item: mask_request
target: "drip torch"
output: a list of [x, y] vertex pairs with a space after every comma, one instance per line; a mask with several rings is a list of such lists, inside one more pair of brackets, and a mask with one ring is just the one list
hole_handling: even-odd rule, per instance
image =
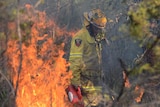
[[78, 86], [76, 89], [73, 85], [69, 85], [67, 89], [66, 89], [68, 97], [70, 102], [75, 105], [79, 105], [79, 107], [84, 107], [84, 104], [82, 98], [81, 88]]

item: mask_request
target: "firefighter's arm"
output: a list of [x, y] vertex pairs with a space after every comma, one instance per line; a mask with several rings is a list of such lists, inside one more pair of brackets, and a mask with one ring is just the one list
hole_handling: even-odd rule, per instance
[[84, 47], [83, 41], [79, 38], [72, 38], [71, 45], [69, 60], [70, 64], [70, 70], [72, 71], [73, 79], [72, 77], [71, 82], [73, 85], [78, 85], [76, 86], [80, 85], [80, 76], [81, 70], [83, 66], [82, 60], [83, 50], [83, 45]]

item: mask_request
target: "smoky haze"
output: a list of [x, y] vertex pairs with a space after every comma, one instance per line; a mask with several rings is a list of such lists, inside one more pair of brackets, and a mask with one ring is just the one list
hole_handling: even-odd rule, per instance
[[[104, 47], [103, 52], [103, 59], [102, 63], [103, 67], [103, 71], [105, 72], [106, 78], [106, 82], [110, 87], [116, 91], [120, 91], [118, 87], [120, 87], [122, 83], [122, 70], [123, 70], [119, 63], [118, 59], [122, 59], [128, 68], [132, 68], [134, 65], [134, 60], [137, 56], [141, 54], [143, 50], [140, 48], [138, 43], [134, 42], [134, 39], [130, 37], [129, 33], [122, 32], [119, 30], [122, 26], [124, 24], [128, 22], [129, 20], [127, 14], [129, 8], [135, 4], [134, 1], [136, 0], [45, 0], [40, 3], [38, 0], [20, 0], [20, 5], [24, 5], [27, 3], [34, 5], [37, 9], [41, 10], [46, 12], [48, 17], [51, 18], [56, 21], [57, 25], [58, 25], [62, 28], [66, 28], [68, 31], [73, 30], [71, 31], [76, 30], [81, 28], [83, 24], [83, 15], [82, 17], [83, 12], [89, 11], [90, 10], [94, 8], [99, 8], [104, 11], [107, 17], [108, 21], [106, 31], [107, 29], [106, 37], [108, 41], [108, 44], [104, 43], [103, 46]], [[70, 49], [66, 49], [67, 52]]]

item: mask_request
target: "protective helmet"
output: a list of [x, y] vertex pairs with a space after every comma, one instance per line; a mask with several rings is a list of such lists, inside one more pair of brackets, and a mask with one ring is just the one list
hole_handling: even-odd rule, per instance
[[84, 21], [84, 25], [87, 26], [90, 24], [90, 23], [99, 28], [105, 28], [107, 21], [107, 19], [104, 13], [99, 9], [94, 9], [89, 12], [85, 12], [84, 15], [84, 19], [85, 17]]

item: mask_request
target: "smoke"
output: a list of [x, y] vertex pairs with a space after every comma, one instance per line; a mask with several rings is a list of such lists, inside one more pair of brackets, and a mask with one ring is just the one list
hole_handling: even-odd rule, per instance
[[[119, 31], [119, 29], [122, 25], [128, 21], [127, 16], [128, 9], [131, 4], [134, 3], [134, 0], [127, 0], [129, 1], [123, 0], [118, 0], [120, 1], [114, 0], [99, 0], [97, 3], [97, 0], [75, 0], [77, 1], [71, 0], [41, 0], [40, 4], [38, 4], [36, 8], [42, 11], [45, 11], [48, 17], [55, 20], [57, 24], [58, 25], [62, 28], [66, 28], [68, 30], [76, 30], [81, 28], [83, 23], [83, 13], [95, 8], [100, 8], [106, 15], [108, 20], [107, 27], [107, 33], [106, 37], [109, 41], [109, 45], [105, 44], [104, 46], [103, 53], [103, 69], [106, 75], [107, 80], [106, 83], [107, 84], [113, 88], [114, 90], [118, 91], [117, 87], [121, 86], [122, 80], [122, 68], [118, 60], [119, 58], [123, 60], [126, 65], [127, 68], [132, 68], [134, 65], [134, 60], [137, 56], [138, 55], [142, 53], [142, 49], [139, 46], [139, 44], [134, 42], [133, 38], [131, 38], [129, 34], [122, 32]], [[21, 0], [21, 5], [28, 3], [32, 4], [34, 7], [39, 1], [37, 0]], [[65, 51], [69, 52], [69, 47], [64, 49], [66, 50]]]

